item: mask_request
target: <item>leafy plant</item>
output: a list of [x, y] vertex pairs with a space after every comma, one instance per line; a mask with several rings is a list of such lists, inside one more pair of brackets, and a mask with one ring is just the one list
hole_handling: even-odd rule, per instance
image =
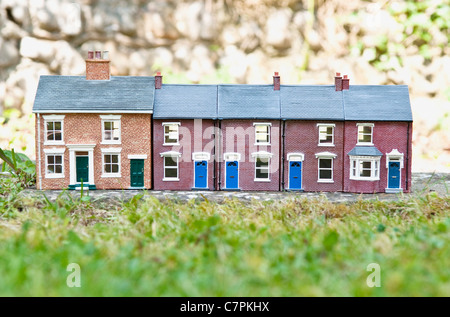
[[14, 149], [10, 150], [2, 150], [0, 147], [0, 158], [3, 162], [1, 166], [1, 172], [9, 172], [16, 176], [25, 187], [29, 186], [35, 183], [36, 173], [36, 167], [34, 162], [29, 159], [26, 155], [19, 153], [15, 153]]

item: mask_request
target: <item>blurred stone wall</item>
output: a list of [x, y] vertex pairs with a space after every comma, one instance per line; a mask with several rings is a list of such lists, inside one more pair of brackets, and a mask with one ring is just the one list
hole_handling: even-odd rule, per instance
[[[39, 74], [85, 75], [84, 59], [88, 50], [109, 50], [112, 63], [112, 75], [152, 75], [157, 69], [174, 76], [166, 76], [165, 80], [181, 80], [197, 83], [224, 81], [236, 83], [270, 83], [273, 71], [279, 71], [283, 84], [332, 84], [335, 71], [350, 75], [350, 84], [409, 84], [415, 115], [415, 147], [423, 157], [436, 155], [450, 169], [450, 149], [431, 141], [434, 137], [441, 143], [446, 141], [450, 144], [450, 131], [436, 125], [446, 126], [450, 119], [448, 97], [450, 93], [450, 54], [448, 29], [433, 24], [427, 30], [431, 38], [422, 39], [416, 31], [421, 18], [424, 26], [437, 15], [450, 18], [449, 8], [438, 1], [430, 1], [430, 7], [419, 13], [418, 22], [410, 23], [408, 1], [398, 1], [282, 0], [165, 0], [0, 0], [0, 115], [9, 109], [18, 109], [16, 119], [30, 114]], [[0, 130], [0, 146], [5, 146], [6, 131], [5, 122]]]

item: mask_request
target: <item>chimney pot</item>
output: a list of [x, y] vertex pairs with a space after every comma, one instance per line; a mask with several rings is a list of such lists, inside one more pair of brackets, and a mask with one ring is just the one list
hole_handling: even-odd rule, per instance
[[101, 51], [95, 51], [95, 59], [101, 59]]
[[88, 51], [88, 59], [93, 59], [94, 57], [94, 52], [92, 51]]
[[280, 79], [279, 72], [274, 72], [273, 80], [274, 90], [280, 90]]
[[349, 79], [347, 75], [344, 75], [344, 78], [342, 80], [342, 90], [349, 90]]
[[340, 73], [338, 72], [336, 72], [335, 81], [335, 91], [342, 91], [343, 82], [342, 84], [342, 82], [343, 80]]
[[109, 51], [103, 51], [102, 56], [102, 57], [104, 60], [108, 60], [109, 58]]
[[160, 71], [158, 71], [155, 77], [155, 89], [161, 89], [162, 87], [162, 76]]

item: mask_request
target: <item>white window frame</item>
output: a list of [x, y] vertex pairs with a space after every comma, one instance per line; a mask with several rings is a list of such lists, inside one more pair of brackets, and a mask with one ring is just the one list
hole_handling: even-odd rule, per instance
[[[173, 151], [167, 151], [169, 152], [160, 153], [161, 157], [163, 157], [163, 181], [179, 181], [179, 160], [181, 156], [181, 153]], [[177, 158], [176, 159], [176, 163], [177, 163], [176, 167], [172, 166], [168, 167], [166, 167], [165, 162], [166, 164], [165, 159], [167, 157]], [[172, 169], [176, 169], [177, 171], [177, 177], [168, 177], [170, 178], [165, 177], [165, 172], [166, 168]]]
[[[180, 145], [179, 140], [179, 128], [181, 124], [180, 122], [164, 122], [162, 123], [163, 129], [163, 146], [173, 146]], [[167, 133], [165, 131], [165, 126], [169, 126], [167, 125], [175, 125], [177, 128], [177, 139], [176, 143], [166, 143], [166, 135], [169, 135], [170, 133], [171, 132]]]
[[[65, 115], [43, 115], [44, 123], [44, 145], [64, 145], [64, 121]], [[48, 132], [47, 127], [47, 123], [49, 123], [50, 122], [60, 122], [61, 124], [61, 140], [47, 140]]]
[[[102, 155], [102, 173], [101, 177], [104, 178], [114, 178], [121, 177], [121, 148], [103, 148], [105, 149], [101, 149]], [[113, 172], [109, 173], [108, 174], [105, 170], [105, 155], [117, 155], [118, 157], [118, 172], [114, 173]], [[108, 163], [111, 164], [113, 163]]]
[[[334, 141], [335, 124], [325, 123], [319, 123], [317, 124], [318, 130], [318, 146], [335, 146]], [[331, 135], [332, 139], [331, 143], [329, 142], [325, 143], [321, 143], [320, 140], [321, 132], [321, 128], [328, 128], [330, 127], [332, 128], [332, 132]], [[326, 133], [327, 136], [330, 134]]]
[[[334, 160], [337, 156], [336, 154], [328, 152], [323, 152], [319, 153], [314, 154], [318, 160], [317, 167], [318, 165], [318, 178], [317, 182], [320, 183], [334, 183]], [[320, 160], [322, 159], [331, 159], [331, 168], [327, 168], [326, 169], [326, 170], [330, 170], [331, 169], [331, 178], [329, 179], [321, 179], [320, 177], [320, 173], [321, 169], [325, 169], [324, 168], [320, 168]]]
[[[374, 145], [373, 140], [374, 123], [358, 123], [356, 124], [357, 128], [357, 144], [355, 145], [365, 145], [372, 146]], [[371, 142], [360, 142], [359, 139], [360, 134], [359, 129], [359, 127], [371, 127], [371, 134], [370, 132], [371, 138]], [[364, 135], [367, 133], [363, 133]]]
[[[60, 148], [62, 149], [53, 148], [55, 149], [44, 149], [45, 157], [45, 178], [55, 179], [58, 178], [65, 178], [64, 167], [64, 158], [65, 148]], [[62, 172], [60, 173], [49, 173], [48, 170], [48, 157], [50, 156], [61, 156], [61, 164]]]
[[[270, 163], [271, 165], [271, 159], [273, 155], [272, 153], [264, 151], [262, 151], [258, 152], [252, 153], [252, 157], [253, 157], [255, 161], [255, 165], [254, 182], [271, 182], [270, 176], [271, 174]], [[259, 168], [259, 170], [263, 169], [267, 169], [268, 174], [267, 178], [257, 178], [256, 176], [256, 172]], [[256, 166], [257, 162], [257, 160], [262, 158], [267, 159], [267, 164], [268, 164], [267, 168], [265, 167], [258, 167]]]
[[[102, 128], [102, 140], [101, 144], [121, 144], [121, 115], [100, 115]], [[105, 137], [105, 123], [107, 122], [117, 122], [118, 124], [119, 138], [119, 140], [106, 140]]]
[[[375, 181], [380, 180], [380, 164], [381, 156], [350, 156], [350, 179], [354, 180], [371, 181]], [[370, 161], [371, 165], [370, 170], [370, 177], [364, 176], [360, 176], [361, 172], [361, 163]]]
[[[257, 123], [253, 123], [253, 124], [255, 131], [255, 140], [254, 145], [262, 146], [267, 145], [271, 145], [271, 128], [272, 124], [270, 123], [263, 123], [255, 122]], [[267, 136], [269, 141], [267, 142], [258, 142], [257, 134], [262, 134]], [[267, 127], [267, 132], [261, 133], [257, 133], [257, 129], [255, 128], [258, 126], [262, 126]]]

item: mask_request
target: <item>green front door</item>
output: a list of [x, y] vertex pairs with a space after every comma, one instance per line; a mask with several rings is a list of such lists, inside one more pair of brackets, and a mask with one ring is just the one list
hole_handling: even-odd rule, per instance
[[76, 157], [76, 181], [80, 183], [82, 182], [84, 183], [88, 183], [89, 181], [89, 168], [88, 157], [84, 156], [79, 156], [81, 157]]
[[130, 169], [131, 187], [143, 187], [144, 185], [144, 160], [142, 159], [131, 159], [130, 162]]

